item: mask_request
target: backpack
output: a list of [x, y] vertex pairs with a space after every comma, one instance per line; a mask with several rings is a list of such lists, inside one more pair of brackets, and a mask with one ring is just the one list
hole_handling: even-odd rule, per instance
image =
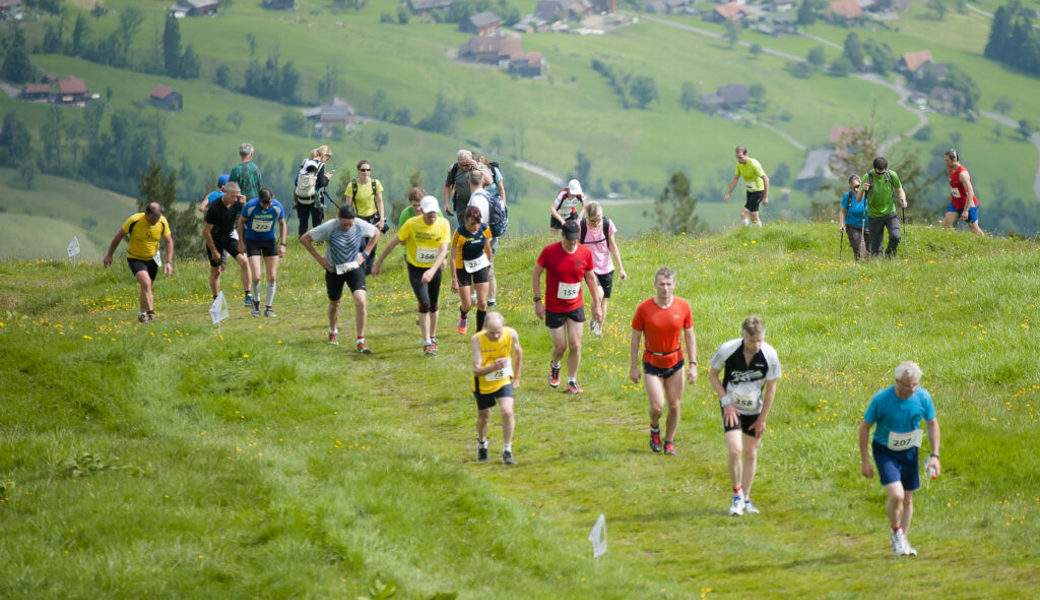
[[493, 237], [499, 237], [503, 235], [508, 228], [509, 223], [508, 214], [508, 208], [505, 201], [499, 197], [489, 198], [489, 219], [488, 223]]
[[303, 166], [297, 177], [295, 189], [295, 195], [299, 198], [307, 199], [312, 198], [316, 195], [316, 191], [319, 168], [316, 161], [310, 160], [304, 162]]
[[[609, 234], [610, 222], [608, 218], [603, 217], [602, 230], [604, 234], [604, 239], [592, 243], [599, 243], [603, 242], [609, 244]], [[583, 244], [587, 243], [585, 241], [588, 231], [587, 219], [582, 219], [580, 223], [580, 234], [579, 241]]]
[[[871, 196], [873, 196], [874, 186], [874, 173], [873, 168], [868, 174], [868, 179], [871, 186], [869, 192]], [[891, 189], [892, 183], [892, 178], [890, 170], [886, 169], [885, 174], [885, 179]], [[863, 198], [866, 200], [866, 197]]]
[[[358, 183], [356, 179], [351, 179], [351, 186], [352, 189], [351, 194], [351, 201], [353, 205], [357, 196], [358, 188]], [[377, 201], [376, 200], [377, 194], [376, 179], [373, 178], [371, 182], [372, 191], [373, 197], [373, 202]]]

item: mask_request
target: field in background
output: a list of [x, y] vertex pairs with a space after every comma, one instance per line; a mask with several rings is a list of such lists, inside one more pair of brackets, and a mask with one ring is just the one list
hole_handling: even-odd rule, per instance
[[[1037, 546], [1040, 474], [1030, 457], [1040, 453], [1035, 325], [1038, 245], [917, 227], [908, 228], [908, 258], [859, 264], [839, 255], [832, 226], [782, 225], [732, 230], [704, 238], [648, 236], [622, 246], [630, 279], [616, 286], [604, 338], [586, 337], [580, 379], [587, 392], [576, 399], [547, 388], [548, 335], [530, 307], [530, 264], [548, 236], [505, 239], [499, 261], [499, 307], [520, 334], [526, 353], [517, 404], [516, 468], [475, 463], [467, 341], [452, 330], [455, 299], [443, 290], [439, 357], [423, 359], [414, 322], [414, 302], [398, 260], [388, 259], [386, 274], [369, 280], [371, 357], [324, 345], [326, 304], [319, 267], [295, 244], [280, 270], [276, 319], [253, 319], [233, 301], [230, 320], [219, 328], [209, 323], [205, 264], [179, 256], [175, 275], [156, 284], [160, 320], [148, 327], [134, 324], [137, 290], [122, 263], [107, 271], [87, 261], [0, 262], [0, 344], [4, 349], [0, 457], [0, 596], [84, 598], [105, 594], [132, 597], [373, 597], [394, 587], [407, 599], [457, 591], [460, 598], [619, 598], [874, 597], [890, 592], [893, 580], [909, 598], [1020, 597], [1040, 592]], [[677, 268], [678, 293], [692, 302], [702, 366], [749, 313], [762, 314], [785, 370], [762, 450], [754, 494], [762, 515], [738, 519], [725, 516], [729, 493], [718, 413], [704, 369], [686, 392], [675, 457], [656, 456], [648, 450], [645, 391], [627, 379], [628, 319], [661, 264]], [[906, 358], [920, 362], [942, 426], [944, 475], [918, 493], [912, 538], [921, 555], [916, 559], [891, 558], [881, 489], [859, 475], [855, 430], [871, 394], [890, 383], [892, 366]], [[609, 551], [594, 561], [586, 536], [599, 513], [607, 516]], [[490, 427], [493, 456], [501, 444], [497, 414]], [[352, 308], [344, 307], [342, 340], [350, 340]], [[224, 280], [231, 298], [240, 298], [234, 269]]]

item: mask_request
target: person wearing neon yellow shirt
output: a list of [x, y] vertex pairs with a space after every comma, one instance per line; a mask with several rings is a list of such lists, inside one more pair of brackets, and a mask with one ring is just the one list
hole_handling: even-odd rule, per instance
[[728, 204], [729, 198], [739, 180], [743, 180], [746, 191], [746, 202], [741, 212], [741, 218], [745, 226], [754, 225], [761, 227], [761, 222], [759, 214], [759, 205], [768, 205], [769, 179], [758, 160], [749, 157], [745, 146], [737, 146], [735, 150], [737, 165], [727, 192], [724, 197], [724, 203]]
[[493, 311], [487, 314], [486, 328], [473, 335], [470, 342], [473, 370], [473, 393], [477, 403], [478, 413], [476, 424], [478, 439], [477, 462], [486, 462], [488, 458], [488, 446], [487, 433], [491, 408], [497, 403], [500, 407], [502, 418], [503, 450], [503, 462], [508, 465], [515, 464], [511, 445], [515, 424], [513, 410], [514, 392], [520, 385], [522, 350], [516, 330], [505, 326], [504, 318], [500, 313]]
[[155, 316], [152, 286], [162, 262], [159, 256], [159, 241], [163, 240], [166, 251], [166, 261], [163, 267], [166, 277], [172, 276], [174, 246], [169, 224], [163, 215], [161, 206], [156, 201], [147, 205], [144, 212], [132, 214], [124, 223], [111, 242], [107, 253], [103, 259], [103, 264], [106, 268], [111, 265], [114, 251], [125, 236], [129, 239], [127, 254], [128, 265], [140, 285], [139, 308], [138, 322], [145, 323], [154, 320]]
[[437, 354], [436, 330], [438, 318], [438, 304], [442, 267], [447, 257], [450, 238], [450, 225], [446, 219], [438, 216], [438, 199], [432, 196], [425, 196], [420, 203], [421, 216], [411, 218], [401, 227], [381, 254], [372, 268], [372, 277], [380, 273], [383, 261], [397, 245], [404, 243], [406, 250], [406, 263], [410, 283], [418, 302], [419, 324], [424, 339], [424, 355], [432, 356]]

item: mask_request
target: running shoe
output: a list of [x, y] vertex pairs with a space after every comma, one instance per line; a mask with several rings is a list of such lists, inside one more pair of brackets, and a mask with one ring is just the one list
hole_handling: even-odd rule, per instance
[[894, 557], [895, 556], [902, 556], [906, 554], [905, 547], [907, 546], [905, 538], [901, 529], [891, 531], [890, 540]]
[[254, 317], [261, 317], [260, 304], [258, 301], [253, 301], [252, 304], [251, 315]]
[[277, 316], [273, 310], [269, 305], [267, 308], [266, 306], [264, 313], [264, 317], [274, 318], [277, 317]]
[[434, 344], [430, 343], [424, 345], [424, 356], [434, 356], [436, 353]]
[[748, 497], [744, 502], [744, 514], [759, 514], [760, 512]]
[[362, 354], [371, 354], [372, 352], [371, 350], [364, 341], [357, 341], [356, 346], [358, 352]]
[[731, 505], [729, 509], [729, 516], [740, 516], [744, 514], [744, 501], [743, 497], [739, 494], [735, 494], [732, 499]]
[[143, 324], [148, 322], [148, 317], [145, 313], [141, 313], [138, 317], [138, 321]]
[[510, 465], [515, 464], [515, 460], [510, 450], [503, 450], [502, 456], [504, 464]]
[[329, 332], [328, 337], [328, 344], [331, 345], [338, 346], [338, 340], [337, 333], [335, 332]]
[[675, 455], [676, 453], [674, 443], [670, 441], [666, 441], [664, 444], [664, 454], [669, 455]]
[[653, 452], [658, 453], [662, 452], [662, 445], [660, 437], [660, 433], [659, 429], [655, 430], [651, 428], [650, 441], [650, 447]]
[[487, 302], [488, 309], [493, 309], [495, 308], [497, 304], [495, 299], [493, 298], [489, 298]]
[[252, 296], [247, 294], [244, 299], [244, 307], [249, 308], [253, 307], [254, 301]]
[[468, 322], [468, 318], [459, 318], [457, 325], [457, 329], [459, 333], [465, 335], [467, 332]]
[[580, 387], [576, 381], [569, 381], [565, 393], [570, 394], [579, 394], [583, 393], [583, 389]]
[[592, 333], [598, 337], [602, 337], [603, 334], [602, 329], [602, 323], [592, 320], [594, 321], [590, 321], [590, 329]]
[[552, 388], [557, 388], [560, 383], [560, 366], [554, 366], [550, 362], [550, 373], [548, 378], [549, 384]]
[[151, 322], [157, 319], [157, 314], [153, 311], [147, 311], [147, 318], [148, 322]]
[[436, 337], [432, 337], [434, 338], [431, 338], [431, 344], [433, 353], [436, 354], [439, 350], [439, 349]]
[[488, 462], [489, 457], [488, 456], [488, 448], [485, 446], [481, 446], [478, 442], [477, 457], [478, 462]]
[[903, 550], [903, 554], [907, 556], [917, 556], [917, 551], [910, 546], [908, 538], [904, 534], [903, 538], [904, 546]]

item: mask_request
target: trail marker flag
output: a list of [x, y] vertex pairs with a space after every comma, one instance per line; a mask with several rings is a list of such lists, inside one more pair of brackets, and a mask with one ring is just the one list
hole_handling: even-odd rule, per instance
[[80, 245], [78, 240], [78, 236], [74, 236], [67, 248], [67, 252], [69, 259], [79, 254], [81, 250]]
[[596, 559], [607, 551], [607, 537], [605, 515], [601, 513], [590, 533], [588, 539], [593, 543], [593, 555]]
[[213, 324], [218, 324], [223, 320], [229, 317], [229, 310], [228, 305], [222, 291], [220, 291], [210, 308], [209, 311]]

